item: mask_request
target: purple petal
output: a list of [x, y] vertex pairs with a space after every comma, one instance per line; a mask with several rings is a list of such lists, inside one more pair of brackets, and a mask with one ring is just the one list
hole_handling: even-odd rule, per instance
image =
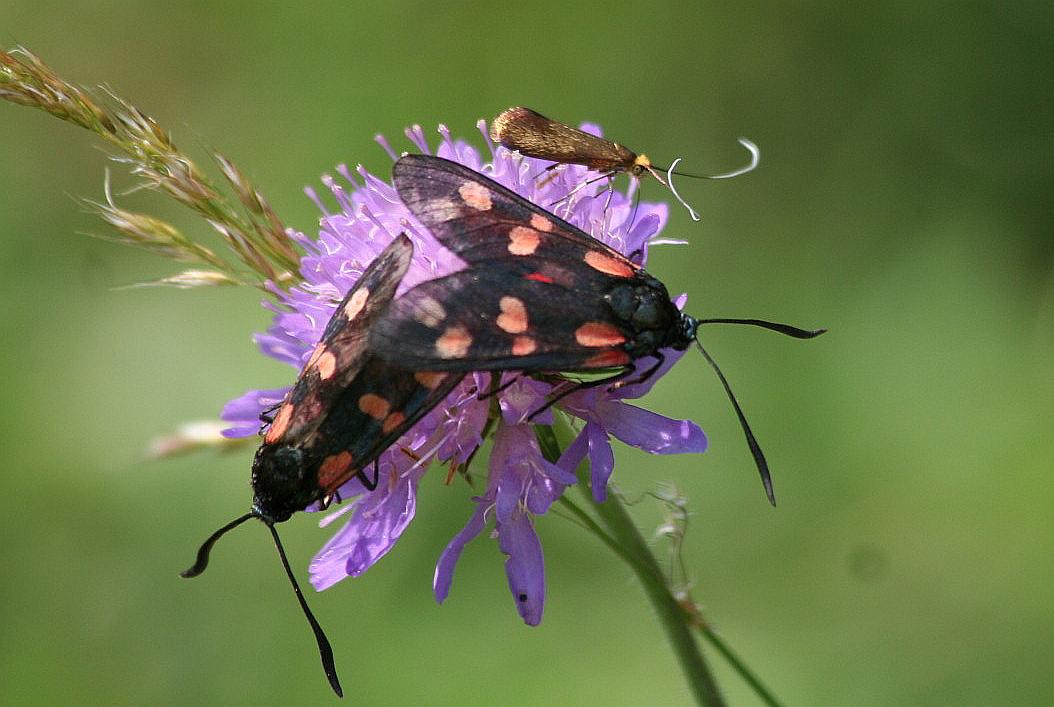
[[552, 424], [552, 416], [551, 407], [547, 407], [547, 397], [552, 389], [551, 385], [525, 377], [516, 372], [520, 377], [500, 394], [499, 405], [502, 412], [503, 420], [511, 426], [526, 421], [528, 416], [536, 413], [546, 405], [545, 410], [537, 415], [530, 421], [534, 424]]
[[583, 429], [576, 437], [566, 448], [556, 463], [567, 474], [575, 475], [578, 467], [586, 457], [589, 446], [588, 437]]
[[[668, 348], [662, 350], [663, 362], [653, 374], [643, 381], [623, 386], [612, 393], [610, 398], [629, 399], [634, 399], [642, 397], [648, 393], [652, 388], [687, 352]], [[654, 365], [656, 359], [651, 357], [639, 359], [635, 364], [637, 371], [644, 372]]]
[[415, 515], [418, 473], [400, 477], [392, 487], [385, 489], [380, 488], [357, 502], [352, 517], [331, 539], [316, 556], [310, 565], [311, 581], [318, 591], [325, 589], [348, 576], [359, 576], [390, 550]]
[[221, 432], [224, 437], [235, 438], [250, 436], [259, 433], [262, 423], [260, 416], [262, 412], [282, 402], [290, 388], [280, 388], [268, 390], [251, 390], [236, 398], [229, 401], [225, 406], [221, 414], [222, 419], [236, 425]]
[[688, 420], [674, 420], [634, 406], [615, 401], [607, 401], [598, 405], [597, 414], [602, 420], [604, 429], [625, 443], [637, 447], [653, 454], [668, 454], [698, 452], [706, 451], [707, 443], [706, 436], [698, 425]]
[[544, 560], [540, 542], [528, 517], [523, 513], [499, 526], [499, 550], [508, 557], [505, 566], [510, 590], [516, 603], [519, 613], [526, 624], [534, 626], [541, 622], [545, 597]]
[[442, 552], [435, 568], [433, 580], [433, 590], [437, 603], [442, 604], [448, 595], [453, 578], [455, 566], [464, 547], [481, 533], [486, 524], [486, 515], [487, 503], [480, 501], [477, 505], [476, 509], [464, 527], [450, 542]]
[[594, 498], [598, 503], [606, 501], [606, 488], [614, 467], [614, 455], [609, 442], [607, 434], [602, 426], [588, 421], [582, 433], [587, 437], [588, 443], [590, 466], [590, 482]]

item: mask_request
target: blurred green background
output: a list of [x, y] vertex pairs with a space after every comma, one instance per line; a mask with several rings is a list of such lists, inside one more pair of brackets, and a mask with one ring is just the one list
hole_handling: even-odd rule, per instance
[[[174, 131], [178, 144], [207, 163], [202, 147], [222, 150], [256, 181], [288, 225], [314, 233], [319, 215], [300, 190], [343, 161], [386, 173], [390, 160], [372, 141], [382, 131], [402, 150], [404, 126], [443, 124], [481, 146], [474, 122], [520, 103], [572, 124], [588, 120], [662, 164], [680, 155], [688, 171], [717, 172], [742, 164], [741, 134], [761, 145], [762, 167], [747, 177], [721, 182], [679, 181], [681, 191], [704, 215], [698, 225], [676, 206], [665, 235], [690, 239], [690, 247], [655, 249], [649, 266], [701, 316], [757, 316], [831, 331], [807, 343], [744, 328], [706, 327], [703, 340], [731, 380], [772, 463], [780, 508], [768, 507], [732, 411], [701, 356], [690, 354], [646, 401], [652, 410], [701, 422], [712, 448], [696, 458], [656, 458], [621, 447], [616, 479], [631, 497], [669, 481], [690, 498], [692, 516], [684, 553], [708, 619], [788, 705], [1048, 704], [1054, 702], [1054, 488], [1054, 210], [1051, 189], [1054, 7], [1047, 2], [819, 2], [455, 3], [39, 2], [4, 0], [0, 14], [3, 46], [28, 45], [69, 81], [111, 87]], [[270, 321], [254, 290], [115, 289], [173, 273], [175, 264], [80, 234], [106, 231], [73, 197], [101, 198], [104, 169], [130, 183], [87, 133], [39, 112], [0, 103], [0, 234], [3, 385], [0, 520], [0, 702], [7, 704], [333, 704], [311, 638], [262, 527], [240, 530], [218, 546], [210, 572], [192, 583], [177, 578], [206, 534], [247, 508], [250, 450], [148, 462], [147, 442], [187, 420], [214, 417], [226, 401], [249, 388], [285, 385], [294, 372], [259, 355], [249, 336]], [[434, 475], [424, 485], [418, 518], [392, 553], [366, 575], [309, 598], [334, 644], [346, 691], [354, 704], [688, 705], [690, 696], [642, 593], [625, 567], [582, 531], [553, 515], [538, 522], [546, 553], [549, 593], [543, 626], [525, 628], [514, 610], [495, 543], [481, 538], [464, 553], [449, 602], [437, 607], [429, 590], [435, 557], [470, 514], [469, 492]], [[299, 575], [330, 532], [300, 516], [281, 529]], [[159, 196], [135, 195], [126, 200], [202, 235], [206, 229]], [[730, 704], [757, 704], [747, 688], [711, 655]], [[661, 508], [646, 500], [633, 508], [647, 534], [661, 521]], [[653, 181], [644, 198], [668, 198]]]

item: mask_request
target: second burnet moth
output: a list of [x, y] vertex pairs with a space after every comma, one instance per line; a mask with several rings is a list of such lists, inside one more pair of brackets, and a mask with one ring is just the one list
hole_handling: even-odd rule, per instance
[[695, 343], [717, 374], [737, 414], [770, 501], [775, 504], [768, 464], [739, 404], [720, 369], [698, 341], [698, 326], [713, 323], [752, 324], [798, 338], [812, 338], [824, 332], [754, 319], [696, 319], [678, 310], [664, 285], [624, 255], [494, 181], [462, 165], [438, 157], [412, 154], [402, 156], [393, 167], [394, 185], [406, 207], [443, 244], [468, 264], [464, 270], [417, 285], [395, 300], [369, 329], [369, 348], [394, 366], [411, 369], [452, 371], [521, 370], [529, 372], [616, 370], [609, 376], [583, 383], [557, 394], [558, 398], [581, 386], [620, 385], [647, 379], [661, 367], [664, 348], [683, 350]]
[[526, 156], [555, 162], [550, 169], [561, 164], [578, 164], [600, 172], [603, 178], [625, 173], [637, 178], [650, 174], [662, 184], [669, 186], [674, 195], [690, 212], [696, 221], [699, 217], [679, 196], [672, 186], [659, 173], [697, 178], [720, 179], [735, 176], [752, 170], [757, 166], [758, 154], [756, 146], [748, 140], [741, 138], [739, 142], [751, 152], [752, 158], [750, 165], [726, 174], [702, 175], [673, 171], [676, 161], [670, 168], [655, 166], [646, 155], [637, 153], [620, 144], [548, 118], [526, 107], [513, 107], [502, 112], [491, 123], [490, 138], [505, 147]]
[[[329, 642], [313, 615], [295, 579], [274, 525], [317, 502], [327, 504], [342, 485], [357, 475], [368, 490], [377, 486], [376, 458], [443, 399], [464, 377], [463, 373], [400, 369], [368, 352], [367, 331], [389, 305], [409, 265], [414, 247], [404, 233], [392, 241], [370, 264], [337, 307], [296, 382], [269, 421], [263, 441], [254, 458], [251, 477], [253, 496], [251, 510], [213, 533], [200, 547], [195, 564], [180, 576], [195, 577], [205, 570], [213, 544], [224, 534], [251, 518], [260, 519], [270, 530], [284, 568], [315, 635], [326, 676], [337, 695], [342, 695]], [[371, 463], [375, 466], [374, 479], [366, 473]]]

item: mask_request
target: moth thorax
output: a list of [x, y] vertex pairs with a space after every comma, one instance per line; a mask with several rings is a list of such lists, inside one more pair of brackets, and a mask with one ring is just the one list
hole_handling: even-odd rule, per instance
[[618, 284], [610, 289], [607, 298], [617, 316], [625, 320], [637, 330], [664, 329], [669, 328], [678, 317], [679, 313], [671, 302], [665, 286], [660, 282], [642, 272], [634, 280]]

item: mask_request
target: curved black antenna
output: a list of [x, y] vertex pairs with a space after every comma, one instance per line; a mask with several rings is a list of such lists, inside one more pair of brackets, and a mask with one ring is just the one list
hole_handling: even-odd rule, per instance
[[810, 339], [828, 331], [824, 329], [807, 330], [785, 324], [757, 319], [723, 318], [710, 318], [708, 319], [690, 320], [692, 328], [691, 335], [697, 346], [719, 378], [736, 413], [759, 472], [768, 498], [772, 506], [776, 505], [770, 473], [765, 457], [727, 380], [714, 360], [702, 346], [695, 334], [695, 329], [700, 324], [723, 323], [757, 326], [799, 339]]
[[714, 360], [696, 339], [695, 342], [700, 351], [716, 373], [724, 388], [729, 399], [733, 406], [745, 435], [746, 440], [762, 479], [766, 494], [771, 504], [776, 505], [770, 472], [765, 457], [727, 380]]
[[808, 330], [780, 323], [757, 319], [723, 318], [696, 319], [697, 324], [725, 323], [734, 324], [740, 324], [756, 326], [778, 332], [795, 338], [804, 339], [811, 339], [827, 331], [825, 328]]
[[318, 647], [323, 668], [331, 687], [339, 698], [343, 696], [342, 690], [336, 671], [332, 648], [323, 630], [311, 611], [294, 576], [273, 522], [261, 517], [271, 532], [282, 563], [305, 616], [312, 628]]
[[311, 611], [295, 578], [280, 540], [274, 521], [255, 510], [234, 520], [214, 532], [200, 547], [194, 565], [179, 574], [186, 579], [199, 576], [207, 567], [211, 550], [217, 540], [229, 531], [252, 518], [260, 519], [270, 530], [282, 564], [304, 614], [312, 628], [318, 647], [323, 668], [331, 687], [339, 698], [344, 696], [337, 676], [332, 648], [323, 630]]
[[199, 576], [207, 567], [211, 550], [218, 539], [229, 531], [246, 521], [257, 516], [251, 512], [238, 518], [217, 530], [205, 541], [199, 549], [194, 565], [190, 568], [180, 573], [180, 576], [184, 578], [191, 578]]

